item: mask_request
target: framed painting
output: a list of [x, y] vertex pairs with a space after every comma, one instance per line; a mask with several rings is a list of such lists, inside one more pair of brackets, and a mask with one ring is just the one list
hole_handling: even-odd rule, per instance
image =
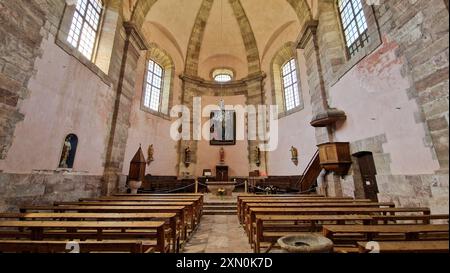
[[231, 110], [216, 110], [211, 112], [210, 117], [210, 145], [215, 146], [236, 145], [236, 112]]

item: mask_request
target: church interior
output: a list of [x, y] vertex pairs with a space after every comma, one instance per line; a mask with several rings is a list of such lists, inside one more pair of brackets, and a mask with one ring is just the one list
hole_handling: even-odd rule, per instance
[[447, 0], [21, 0], [2, 0], [0, 8], [0, 253], [101, 253], [106, 252], [137, 253], [436, 253], [449, 251], [449, 16]]

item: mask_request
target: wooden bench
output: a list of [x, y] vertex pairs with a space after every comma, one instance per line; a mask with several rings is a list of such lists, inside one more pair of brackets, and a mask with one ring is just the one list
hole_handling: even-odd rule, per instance
[[[102, 241], [76, 241], [79, 247], [79, 253], [86, 253], [119, 252], [132, 253], [153, 253], [155, 249], [152, 247], [145, 246], [145, 241], [123, 240], [104, 240]], [[23, 252], [32, 253], [70, 253], [71, 249], [67, 249], [69, 242], [72, 243], [72, 241], [44, 241], [22, 240], [0, 240], [0, 253], [19, 253]]]
[[169, 196], [165, 197], [159, 196], [154, 197], [148, 196], [114, 196], [112, 197], [86, 198], [80, 198], [79, 201], [82, 202], [165, 202], [163, 203], [170, 202], [193, 202], [194, 209], [196, 213], [196, 217], [199, 218], [201, 217], [203, 210], [203, 196]]
[[186, 208], [183, 206], [25, 206], [20, 208], [20, 213], [32, 212], [45, 211], [60, 212], [58, 213], [67, 212], [92, 213], [176, 213], [179, 219], [181, 224], [182, 234], [182, 238], [184, 241], [187, 239], [188, 231], [188, 226], [186, 223]]
[[424, 225], [323, 225], [323, 235], [331, 240], [336, 244], [342, 243], [352, 243], [354, 237], [360, 237], [364, 238], [356, 241], [368, 240], [369, 241], [375, 241], [392, 240], [393, 235], [402, 237], [400, 240], [412, 241], [413, 240], [420, 240], [422, 235], [426, 234], [428, 239], [438, 236], [440, 239], [448, 237], [449, 225], [435, 225], [428, 224]]
[[[123, 221], [111, 222], [103, 221], [99, 222], [95, 221], [0, 221], [0, 228], [10, 228], [17, 229], [17, 233], [13, 236], [26, 236], [30, 239], [36, 241], [43, 240], [48, 238], [69, 239], [69, 240], [76, 239], [86, 240], [89, 239], [96, 239], [100, 241], [104, 239], [121, 239], [125, 237], [136, 236], [144, 236], [146, 240], [156, 239], [155, 249], [163, 254], [167, 251], [166, 244], [164, 222], [160, 221], [150, 221], [128, 222]], [[4, 230], [0, 230], [0, 238], [4, 235], [9, 236], [12, 234]], [[119, 230], [119, 232], [108, 232], [108, 230], [116, 231]], [[138, 231], [138, 233], [130, 232], [134, 230]], [[29, 233], [25, 232], [28, 230], [32, 231]], [[91, 233], [91, 229], [96, 232]]]
[[289, 204], [312, 203], [367, 203], [372, 201], [365, 199], [330, 199], [322, 198], [318, 199], [312, 198], [302, 199], [304, 198], [294, 199], [267, 199], [264, 198], [260, 199], [243, 199], [241, 202], [240, 207], [238, 207], [238, 216], [241, 223], [243, 223], [246, 210], [249, 204], [258, 204], [262, 203], [267, 204]]
[[194, 210], [193, 202], [179, 202], [175, 201], [161, 202], [136, 202], [132, 201], [120, 202], [105, 202], [99, 201], [97, 202], [54, 202], [54, 206], [183, 206], [187, 208], [186, 214], [187, 218], [191, 219], [190, 224], [193, 231], [198, 224], [199, 222], [199, 215], [197, 215], [195, 208]]
[[181, 225], [177, 224], [177, 213], [44, 213], [40, 213], [0, 213], [0, 219], [32, 220], [55, 220], [57, 221], [62, 220], [79, 221], [83, 220], [98, 221], [138, 221], [161, 220], [167, 221], [171, 230], [172, 250], [179, 253], [182, 230]]
[[400, 221], [403, 223], [406, 221], [413, 221], [416, 225], [419, 221], [420, 223], [418, 224], [424, 224], [429, 223], [433, 220], [447, 220], [447, 224], [449, 219], [449, 215], [447, 214], [440, 214], [436, 215], [374, 215], [373, 218], [373, 224], [384, 223], [382, 224], [397, 223]]
[[253, 243], [253, 239], [251, 235], [255, 233], [254, 232], [253, 223], [256, 223], [256, 215], [347, 215], [354, 214], [358, 215], [389, 214], [394, 215], [397, 213], [420, 213], [424, 215], [430, 215], [430, 208], [383, 208], [375, 207], [377, 208], [368, 207], [370, 208], [352, 207], [334, 207], [322, 208], [318, 207], [304, 208], [270, 208], [250, 208], [249, 213], [246, 217], [245, 228], [246, 231], [249, 236], [249, 241], [251, 245]]
[[391, 202], [381, 203], [372, 202], [364, 203], [358, 203], [344, 202], [330, 203], [314, 202], [309, 203], [248, 203], [244, 204], [243, 215], [243, 220], [245, 223], [245, 216], [249, 214], [249, 208], [265, 208], [263, 207], [271, 208], [305, 208], [320, 207], [324, 208], [337, 207], [355, 207], [359, 208], [370, 207], [387, 207], [394, 208], [396, 204]]
[[[254, 242], [253, 248], [256, 253], [260, 253], [261, 246], [261, 242], [275, 243], [278, 238], [289, 234], [293, 234], [293, 232], [313, 232], [317, 231], [317, 223], [322, 222], [335, 222], [341, 224], [347, 222], [353, 222], [358, 221], [366, 225], [371, 223], [372, 217], [365, 215], [256, 215], [255, 234], [251, 234], [248, 236], [254, 236], [253, 242]], [[308, 226], [299, 226], [297, 222], [307, 222]], [[291, 223], [288, 225], [283, 225], [287, 222]], [[284, 223], [281, 225], [278, 223]]]
[[[239, 217], [243, 215], [244, 208], [244, 204], [249, 203], [288, 203], [292, 202], [296, 203], [301, 202], [319, 202], [323, 203], [328, 202], [356, 202], [351, 198], [342, 198], [332, 197], [330, 198], [310, 196], [294, 197], [285, 197], [273, 196], [267, 195], [269, 196], [259, 197], [252, 196], [250, 197], [244, 197], [238, 198], [237, 207], [237, 212]], [[370, 202], [370, 200], [366, 200], [364, 201]]]
[[[377, 253], [445, 253], [449, 253], [449, 240], [443, 240], [441, 241], [387, 241], [377, 242], [379, 249], [376, 249]], [[366, 249], [368, 242], [357, 242], [358, 249], [360, 253], [368, 253], [372, 251], [372, 249]]]

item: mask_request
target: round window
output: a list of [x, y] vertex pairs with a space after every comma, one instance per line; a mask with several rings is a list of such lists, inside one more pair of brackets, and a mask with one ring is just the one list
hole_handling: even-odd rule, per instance
[[212, 74], [213, 78], [216, 82], [223, 83], [229, 82], [233, 80], [234, 72], [229, 69], [215, 69]]

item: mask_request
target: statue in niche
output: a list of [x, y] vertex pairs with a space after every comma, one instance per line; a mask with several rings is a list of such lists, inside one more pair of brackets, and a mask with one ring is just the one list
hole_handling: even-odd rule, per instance
[[190, 167], [189, 166], [191, 162], [191, 151], [189, 146], [188, 145], [185, 149], [184, 153], [186, 154], [184, 155], [185, 157], [184, 163], [186, 167]]
[[73, 134], [69, 134], [65, 139], [63, 146], [63, 147], [60, 160], [58, 167], [61, 168], [66, 168], [70, 169], [73, 168], [74, 161], [78, 140], [77, 136]]
[[223, 147], [221, 147], [219, 151], [220, 164], [224, 164], [225, 162], [225, 152]]
[[255, 162], [257, 167], [258, 165], [258, 168], [261, 164], [260, 157], [261, 159], [261, 151], [259, 147], [260, 146], [256, 146], [255, 153]]
[[154, 156], [154, 151], [153, 144], [152, 144], [148, 147], [147, 154], [147, 165], [151, 165], [149, 164], [154, 161], [153, 154]]
[[296, 148], [293, 146], [292, 145], [290, 150], [291, 152], [291, 160], [297, 167], [298, 163], [298, 152], [297, 148]]

